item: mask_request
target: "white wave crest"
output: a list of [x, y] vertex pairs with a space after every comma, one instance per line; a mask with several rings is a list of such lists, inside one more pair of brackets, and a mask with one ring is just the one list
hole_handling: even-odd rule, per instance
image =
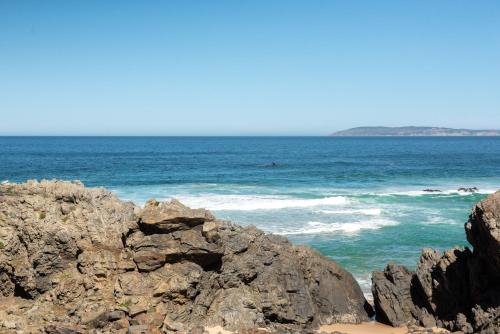
[[348, 203], [347, 198], [342, 196], [329, 197], [317, 199], [302, 199], [282, 197], [247, 195], [226, 195], [210, 194], [212, 195], [189, 196], [185, 197], [181, 196], [178, 197], [180, 201], [191, 207], [203, 207], [215, 211], [242, 211], [265, 210], [272, 210], [288, 208], [302, 208], [320, 206], [342, 205]]
[[470, 192], [460, 191], [456, 189], [446, 189], [448, 190], [435, 191], [435, 192], [419, 190], [399, 191], [379, 193], [373, 195], [386, 196], [402, 196], [415, 197], [429, 195], [435, 196], [444, 195], [455, 195], [466, 196], [476, 194], [492, 194], [497, 190], [487, 189], [480, 189], [474, 192]]
[[361, 276], [359, 275], [354, 275], [354, 277], [360, 286], [365, 297], [369, 302], [373, 302], [373, 295], [371, 291], [372, 280], [371, 279], [371, 274]]
[[359, 214], [364, 215], [377, 216], [381, 215], [383, 209], [379, 208], [367, 208], [369, 209], [365, 209], [339, 210], [319, 210], [320, 213], [331, 214]]
[[277, 232], [277, 234], [288, 235], [301, 235], [322, 234], [326, 234], [338, 232], [355, 233], [365, 229], [379, 229], [385, 226], [397, 225], [398, 223], [394, 221], [390, 220], [376, 219], [378, 220], [370, 220], [354, 222], [344, 223], [334, 223], [314, 222], [309, 222], [302, 228], [294, 230]]
[[435, 216], [436, 217], [431, 217], [425, 221], [422, 222], [422, 224], [427, 225], [458, 225], [463, 223], [460, 221], [456, 221], [452, 219]]

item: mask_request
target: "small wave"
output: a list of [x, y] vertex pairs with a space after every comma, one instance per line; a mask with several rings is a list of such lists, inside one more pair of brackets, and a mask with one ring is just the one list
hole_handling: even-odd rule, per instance
[[369, 275], [360, 276], [358, 275], [354, 275], [354, 277], [360, 286], [364, 295], [367, 300], [372, 302], [373, 300], [373, 295], [371, 291], [371, 287], [372, 283], [371, 278], [371, 274], [367, 274]]
[[334, 223], [312, 222], [308, 222], [305, 227], [299, 229], [288, 231], [283, 231], [276, 234], [285, 235], [300, 235], [323, 234], [327, 234], [337, 232], [354, 233], [364, 229], [379, 229], [385, 226], [391, 226], [399, 224], [395, 221], [387, 220], [368, 220], [366, 221], [362, 221], [346, 223]]
[[360, 214], [364, 215], [377, 216], [381, 215], [382, 211], [382, 209], [378, 208], [370, 208], [368, 209], [363, 209], [343, 210], [319, 210], [320, 213], [331, 214]]
[[203, 207], [215, 211], [243, 211], [266, 210], [272, 210], [288, 208], [302, 208], [320, 206], [342, 205], [348, 203], [347, 197], [338, 196], [315, 199], [302, 199], [281, 197], [241, 195], [201, 195], [193, 197], [179, 197], [180, 201], [192, 207]]
[[422, 224], [427, 225], [453, 225], [462, 224], [462, 221], [458, 222], [452, 219], [440, 217], [436, 216], [437, 217], [432, 217], [422, 223]]
[[460, 191], [456, 189], [448, 189], [450, 190], [445, 190], [433, 192], [418, 190], [388, 192], [376, 194], [373, 195], [386, 196], [404, 196], [413, 197], [424, 196], [428, 195], [429, 196], [452, 195], [467, 196], [469, 195], [480, 194], [484, 195], [493, 193], [497, 190], [487, 189], [480, 189], [474, 192], [468, 192]]

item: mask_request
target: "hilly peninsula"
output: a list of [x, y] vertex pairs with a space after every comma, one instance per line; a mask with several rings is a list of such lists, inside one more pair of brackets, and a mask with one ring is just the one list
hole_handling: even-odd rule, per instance
[[330, 136], [500, 136], [500, 130], [483, 130], [459, 129], [440, 127], [425, 127], [415, 126], [393, 127], [373, 126], [375, 127], [357, 127], [345, 130], [335, 132]]

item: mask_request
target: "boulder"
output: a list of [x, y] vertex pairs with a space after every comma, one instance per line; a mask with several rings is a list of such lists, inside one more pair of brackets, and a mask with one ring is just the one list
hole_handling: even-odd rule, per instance
[[215, 220], [213, 216], [208, 210], [202, 209], [191, 209], [174, 199], [169, 202], [162, 203], [155, 200], [149, 200], [141, 212], [139, 222], [142, 230], [148, 233], [165, 233], [182, 230], [188, 230], [207, 221]]
[[204, 326], [218, 326], [231, 330], [252, 330], [263, 328], [290, 333], [305, 333], [321, 325], [339, 322], [356, 323], [369, 319], [372, 311], [353, 277], [336, 263], [307, 248], [294, 246], [284, 238], [265, 234], [254, 227], [240, 227], [229, 222], [219, 221], [207, 210], [189, 208], [174, 200], [162, 203], [152, 199], [142, 208], [121, 201], [105, 189], [87, 189], [79, 182], [47, 181], [30, 181], [26, 183], [0, 185], [0, 302], [8, 314], [15, 318], [18, 329], [42, 332], [68, 332], [165, 333], [198, 331]]

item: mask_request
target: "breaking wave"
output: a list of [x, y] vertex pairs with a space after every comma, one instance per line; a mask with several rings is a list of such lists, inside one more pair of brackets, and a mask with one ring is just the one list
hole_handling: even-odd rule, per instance
[[329, 214], [357, 214], [373, 216], [378, 216], [382, 214], [382, 209], [378, 208], [370, 208], [366, 209], [358, 209], [346, 210], [348, 209], [340, 210], [319, 210], [320, 213]]
[[456, 189], [447, 189], [449, 190], [431, 191], [418, 190], [402, 191], [395, 191], [391, 192], [391, 191], [380, 193], [375, 193], [371, 195], [388, 196], [404, 196], [413, 197], [431, 195], [431, 196], [448, 195], [453, 195], [466, 196], [470, 195], [479, 194], [485, 195], [494, 193], [497, 190], [487, 189], [480, 189], [474, 192], [460, 191]]
[[377, 220], [370, 220], [354, 222], [342, 223], [330, 223], [318, 222], [314, 221], [306, 223], [304, 227], [294, 230], [284, 231], [277, 232], [277, 234], [286, 235], [296, 235], [319, 234], [325, 234], [338, 232], [353, 233], [357, 232], [364, 229], [379, 229], [385, 226], [391, 226], [399, 224], [395, 221], [384, 219], [379, 219]]
[[337, 196], [314, 199], [302, 199], [282, 197], [243, 195], [204, 195], [202, 196], [180, 196], [178, 200], [192, 207], [203, 207], [215, 211], [242, 211], [265, 210], [272, 210], [288, 208], [303, 208], [319, 206], [343, 205], [348, 203], [348, 199], [343, 196]]

